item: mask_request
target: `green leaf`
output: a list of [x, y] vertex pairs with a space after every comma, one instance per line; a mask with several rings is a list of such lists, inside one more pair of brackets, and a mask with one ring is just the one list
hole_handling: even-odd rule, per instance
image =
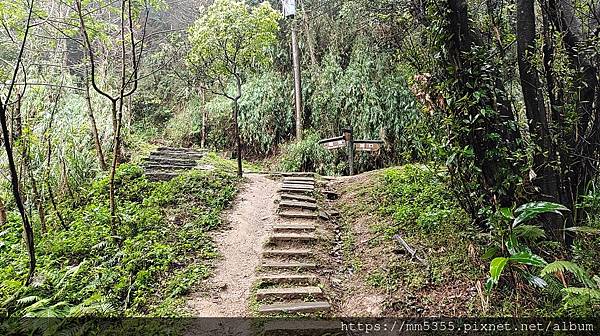
[[489, 291], [494, 286], [498, 283], [500, 277], [504, 269], [508, 262], [508, 258], [500, 257], [496, 257], [498, 258], [493, 259], [490, 265], [490, 276], [486, 284], [486, 289]]
[[512, 262], [534, 266], [545, 266], [547, 263], [544, 259], [537, 255], [533, 254], [529, 252], [520, 252], [510, 256], [509, 259]]
[[491, 246], [493, 247], [488, 248], [481, 258], [485, 259], [489, 259], [495, 256], [496, 256], [500, 249], [496, 246]]
[[500, 209], [500, 214], [506, 219], [510, 219], [510, 220], [514, 219], [511, 208], [505, 207]]
[[513, 222], [513, 227], [530, 220], [536, 217], [540, 214], [547, 213], [553, 213], [557, 214], [562, 215], [562, 211], [569, 211], [569, 209], [560, 204], [549, 202], [532, 202], [524, 204], [519, 207], [515, 210], [515, 214], [519, 214]]
[[519, 270], [519, 273], [532, 285], [536, 287], [543, 288], [547, 287], [548, 285], [546, 281], [539, 277], [535, 275], [534, 275], [529, 272], [525, 270]]
[[577, 226], [579, 227], [574, 227], [566, 228], [563, 230], [574, 232], [584, 233], [595, 234], [600, 234], [600, 229], [586, 226]]
[[511, 233], [508, 238], [508, 239], [505, 244], [508, 250], [511, 255], [514, 254], [518, 252], [520, 252], [520, 250], [518, 242], [514, 233]]

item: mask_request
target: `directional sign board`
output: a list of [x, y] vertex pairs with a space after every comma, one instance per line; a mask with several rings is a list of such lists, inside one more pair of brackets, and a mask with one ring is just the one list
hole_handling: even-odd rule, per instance
[[355, 140], [354, 143], [354, 149], [357, 151], [361, 151], [374, 152], [379, 150], [383, 141], [373, 140]]
[[295, 0], [282, 0], [282, 4], [284, 17], [294, 16], [296, 13], [296, 7]]
[[362, 151], [374, 153], [379, 151], [384, 142], [381, 140], [353, 140], [353, 135], [352, 126], [342, 129], [342, 134], [344, 135], [319, 141], [320, 145], [327, 149], [333, 149], [347, 147], [348, 157], [348, 168], [350, 176], [354, 174], [354, 157], [355, 151]]
[[325, 148], [328, 149], [334, 149], [341, 148], [346, 146], [346, 141], [343, 136], [339, 137], [321, 140], [319, 143]]

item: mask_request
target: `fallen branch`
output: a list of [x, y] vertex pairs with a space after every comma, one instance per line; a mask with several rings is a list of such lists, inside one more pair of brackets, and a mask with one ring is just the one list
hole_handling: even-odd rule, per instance
[[400, 243], [404, 248], [411, 256], [411, 259], [416, 259], [421, 263], [426, 266], [428, 266], [428, 265], [427, 261], [417, 255], [416, 250], [415, 250], [409, 246], [403, 238], [398, 234], [397, 234], [393, 236], [393, 239]]

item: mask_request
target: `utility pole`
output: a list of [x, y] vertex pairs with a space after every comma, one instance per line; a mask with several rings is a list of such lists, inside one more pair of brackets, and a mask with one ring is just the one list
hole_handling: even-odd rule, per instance
[[291, 36], [294, 79], [294, 98], [295, 104], [296, 126], [296, 139], [301, 141], [302, 135], [302, 121], [303, 123], [302, 109], [301, 74], [300, 67], [300, 57], [297, 34], [297, 25], [295, 17], [296, 9], [295, 0], [282, 0], [283, 11], [284, 17], [291, 17], [292, 20], [291, 25]]

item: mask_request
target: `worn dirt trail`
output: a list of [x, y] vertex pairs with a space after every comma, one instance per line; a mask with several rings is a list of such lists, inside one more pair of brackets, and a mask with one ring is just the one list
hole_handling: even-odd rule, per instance
[[232, 210], [225, 213], [231, 228], [214, 237], [223, 259], [219, 260], [214, 275], [207, 286], [213, 289], [208, 291], [214, 293], [211, 297], [202, 292], [192, 293], [187, 305], [193, 316], [198, 317], [245, 317], [250, 315], [248, 304], [251, 291], [251, 287], [256, 278], [255, 271], [259, 264], [262, 248], [267, 236], [268, 229], [276, 219], [276, 206], [275, 201], [278, 182], [269, 179], [263, 175], [247, 174], [247, 181], [238, 195]]

